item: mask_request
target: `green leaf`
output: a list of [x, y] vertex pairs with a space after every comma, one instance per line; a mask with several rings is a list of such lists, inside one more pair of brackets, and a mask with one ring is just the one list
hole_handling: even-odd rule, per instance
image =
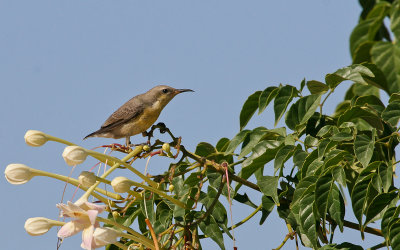
[[301, 230], [307, 237], [313, 247], [318, 248], [317, 245], [316, 219], [313, 207], [314, 201], [314, 194], [310, 193], [305, 196], [300, 204], [299, 214], [300, 218], [300, 222]]
[[240, 130], [242, 130], [247, 124], [255, 112], [258, 108], [259, 98], [261, 94], [261, 91], [256, 91], [256, 92], [249, 96], [247, 100], [245, 102], [240, 113]]
[[250, 131], [251, 130], [242, 130], [231, 140], [225, 152], [225, 155], [232, 154], [239, 145], [243, 142], [247, 135]]
[[347, 67], [342, 68], [331, 74], [327, 74], [325, 78], [325, 80], [328, 86], [332, 89], [337, 88], [335, 87], [343, 81], [348, 80], [349, 80], [353, 81], [357, 83], [365, 84], [369, 84], [364, 80], [363, 76], [375, 77], [371, 70], [364, 66], [359, 64], [354, 64]]
[[304, 140], [304, 145], [308, 147], [316, 147], [318, 145], [319, 141], [318, 139], [310, 135], [307, 135], [305, 139]]
[[245, 192], [242, 196], [242, 194], [236, 192], [235, 197], [234, 195], [233, 199], [239, 202], [247, 205], [255, 209], [257, 208], [257, 205], [256, 205], [251, 201], [246, 193]]
[[390, 95], [389, 103], [397, 101], [400, 101], [400, 93], [394, 93]]
[[392, 249], [400, 249], [400, 220], [397, 221], [397, 222], [393, 224], [390, 228], [389, 235], [390, 242]]
[[158, 205], [157, 203], [156, 214], [156, 221], [154, 225], [154, 230], [156, 233], [157, 234], [161, 233], [164, 231], [171, 225], [172, 221], [172, 211], [166, 203], [162, 202], [161, 201]]
[[223, 237], [222, 233], [220, 230], [218, 225], [215, 220], [212, 216], [209, 216], [199, 224], [199, 226], [202, 232], [216, 242], [221, 249], [225, 249]]
[[331, 139], [327, 138], [322, 140], [321, 140], [318, 146], [318, 157], [321, 158], [326, 154], [339, 143], [335, 142], [337, 141], [332, 141]]
[[345, 132], [340, 132], [338, 133], [333, 135], [331, 138], [332, 141], [338, 141], [336, 142], [345, 141], [349, 141], [353, 140], [353, 134]]
[[259, 110], [258, 114], [261, 114], [272, 100], [275, 98], [278, 93], [280, 88], [273, 86], [272, 87], [268, 87], [260, 94], [259, 98], [259, 102], [258, 107], [259, 105]]
[[344, 210], [345, 212], [344, 206], [344, 202], [342, 197], [338, 188], [334, 183], [331, 174], [326, 175], [319, 178], [316, 184], [315, 193], [315, 200], [316, 206], [320, 215], [322, 219], [322, 225], [326, 226], [325, 225], [326, 215], [328, 211], [331, 215], [332, 219], [337, 223], [343, 232]]
[[381, 100], [377, 96], [373, 95], [370, 95], [366, 96], [362, 96], [357, 98], [354, 104], [356, 106], [361, 106], [370, 107], [379, 112], [380, 114], [385, 108], [385, 107]]
[[302, 200], [305, 195], [310, 193], [314, 192], [316, 183], [318, 178], [315, 176], [308, 176], [304, 178], [296, 185], [296, 188], [293, 195], [293, 200], [290, 206], [292, 208]]
[[359, 46], [361, 46], [364, 42], [369, 41], [373, 41], [378, 31], [382, 25], [384, 19], [388, 13], [390, 9], [390, 4], [385, 2], [376, 4], [364, 20], [361, 20], [357, 26], [353, 30], [350, 36], [350, 48], [351, 54], [354, 59], [355, 52]]
[[343, 232], [344, 221], [345, 213], [345, 205], [344, 200], [338, 187], [334, 184], [332, 185], [331, 196], [331, 201], [330, 199], [328, 210], [331, 215], [332, 219], [338, 224], [341, 232]]
[[238, 159], [240, 159], [249, 154], [252, 150], [259, 142], [268, 131], [269, 130], [264, 127], [258, 127], [248, 133], [249, 139], [246, 145], [246, 146], [243, 147], [240, 154], [239, 153]]
[[339, 117], [338, 121], [338, 125], [339, 125], [345, 122], [355, 121], [356, 117], [362, 119], [378, 130], [384, 131], [383, 130], [383, 125], [380, 117], [378, 116], [374, 113], [369, 111], [369, 109], [365, 107], [360, 107], [356, 106], [347, 111]]
[[262, 197], [262, 203], [261, 201], [262, 207], [262, 216], [260, 220], [259, 224], [262, 225], [272, 211], [275, 205], [275, 203], [272, 199], [271, 197], [264, 195]]
[[198, 185], [200, 182], [201, 178], [200, 178], [202, 174], [200, 173], [202, 172], [193, 172], [195, 173], [191, 173], [186, 179], [185, 178], [184, 185], [187, 185], [191, 187]]
[[392, 201], [394, 199], [397, 197], [397, 193], [393, 192], [386, 193], [382, 193], [377, 195], [368, 206], [368, 207], [365, 214], [366, 214], [366, 220], [365, 220], [363, 228], [365, 229], [365, 228], [375, 217], [376, 216], [384, 210]]
[[322, 127], [318, 132], [316, 136], [319, 137], [324, 137], [328, 135], [329, 135], [330, 132], [333, 126], [331, 125], [326, 125]]
[[[216, 189], [208, 185], [207, 189], [207, 193], [201, 193], [199, 201], [203, 204], [208, 211], [209, 208], [212, 204], [217, 196], [217, 192], [218, 193]], [[212, 215], [215, 220], [219, 223], [226, 223], [227, 221], [227, 213], [225, 207], [218, 201], [217, 201], [212, 212]]]
[[154, 226], [156, 215], [154, 209], [154, 194], [153, 194], [149, 192], [145, 192], [145, 195], [146, 199], [145, 199], [140, 202], [140, 206], [142, 211], [142, 214], [146, 216], [146, 219], [147, 217]]
[[300, 88], [299, 92], [302, 92], [306, 84], [306, 80], [304, 77], [300, 84]]
[[368, 84], [369, 84], [385, 91], [389, 94], [390, 92], [386, 78], [385, 74], [383, 73], [381, 69], [377, 67], [377, 65], [371, 63], [365, 62], [361, 64], [368, 68], [374, 75], [374, 77], [372, 77], [364, 75], [363, 78]]
[[286, 115], [285, 121], [287, 125], [290, 129], [295, 130], [297, 126], [306, 123], [314, 113], [320, 103], [321, 95], [310, 95], [299, 99], [296, 103], [292, 105]]
[[245, 179], [249, 177], [257, 170], [273, 159], [274, 159], [276, 154], [281, 147], [283, 141], [279, 140], [264, 140], [255, 146], [253, 150], [253, 154], [242, 163], [243, 167], [239, 175], [241, 177]]
[[400, 2], [398, 1], [394, 1], [392, 4], [390, 19], [391, 24], [390, 27], [397, 41], [399, 41], [400, 39]]
[[387, 82], [389, 90], [389, 94], [395, 93], [400, 91], [400, 43], [381, 42], [377, 42], [372, 48], [371, 52], [373, 61], [382, 71], [386, 77]]
[[381, 165], [380, 163], [379, 170], [378, 168], [380, 178], [382, 182], [382, 185], [384, 192], [388, 192], [388, 191], [392, 184], [393, 174], [393, 170], [392, 166], [388, 166], [384, 163], [382, 163]]
[[357, 158], [361, 163], [364, 167], [367, 167], [372, 157], [374, 151], [375, 145], [375, 139], [376, 131], [374, 130], [373, 129], [372, 136], [370, 137], [364, 134], [360, 134], [356, 136], [356, 138], [354, 142], [354, 151]]
[[308, 155], [305, 159], [302, 166], [301, 166], [300, 170], [300, 174], [301, 178], [308, 176], [308, 169], [313, 163], [318, 161], [322, 163], [318, 157], [318, 152], [316, 149], [309, 154]]
[[362, 216], [366, 210], [368, 198], [371, 194], [376, 194], [376, 192], [373, 192], [372, 181], [372, 175], [370, 175], [363, 178], [355, 184], [355, 185], [352, 191], [351, 196], [352, 205], [354, 214], [358, 221], [361, 229], [362, 221]]
[[383, 236], [388, 240], [389, 236], [389, 229], [391, 225], [392, 222], [397, 220], [399, 216], [400, 212], [400, 207], [391, 207], [386, 210], [382, 218], [381, 224], [381, 228]]
[[216, 152], [215, 147], [210, 144], [206, 142], [200, 142], [197, 146], [195, 152], [195, 154], [200, 155], [198, 156], [206, 157], [211, 154]]
[[332, 194], [331, 194], [334, 183], [331, 175], [329, 174], [319, 178], [317, 181], [315, 189], [315, 203], [319, 213], [319, 215], [322, 219], [322, 224], [325, 228], [326, 215], [328, 211], [329, 202], [331, 198]]
[[335, 181], [341, 185], [345, 187], [346, 187], [346, 175], [344, 170], [342, 166], [338, 166], [332, 169], [332, 174], [334, 178]]
[[221, 138], [217, 143], [216, 146], [216, 150], [219, 152], [225, 152], [230, 143], [230, 140], [229, 139], [224, 137], [225, 138]]
[[375, 42], [376, 41], [363, 41], [365, 42], [361, 42], [356, 49], [353, 54], [353, 64], [358, 64], [371, 61], [371, 56], [370, 51]]
[[296, 165], [299, 169], [303, 164], [304, 163], [306, 156], [307, 158], [308, 153], [300, 149], [298, 149], [294, 152], [293, 157], [293, 163], [295, 167]]
[[275, 203], [276, 204], [279, 206], [279, 200], [277, 192], [279, 177], [271, 176], [262, 176], [257, 182], [257, 184], [260, 188], [261, 192], [265, 195], [271, 197]]
[[312, 81], [307, 81], [307, 87], [309, 90], [311, 94], [321, 94], [326, 93], [329, 89], [329, 87], [325, 84], [321, 82], [314, 80], [310, 80]]
[[399, 121], [400, 117], [400, 101], [396, 101], [389, 103], [389, 104], [386, 108], [382, 113], [382, 119], [386, 121], [392, 125], [394, 127], [396, 127]]
[[333, 151], [332, 149], [329, 153], [325, 155], [324, 164], [324, 171], [330, 171], [331, 169], [330, 167], [336, 166], [337, 165], [345, 159], [346, 154], [348, 154], [348, 152], [343, 150], [335, 149]]
[[286, 145], [283, 147], [277, 152], [274, 163], [274, 175], [279, 169], [283, 168], [284, 163], [292, 156], [296, 148], [295, 146], [291, 145]]
[[274, 104], [275, 122], [275, 127], [285, 112], [287, 108], [287, 107], [294, 97], [297, 96], [297, 90], [295, 87], [288, 85], [281, 87], [277, 95], [274, 100]]
[[352, 243], [345, 242], [338, 245], [336, 244], [332, 244], [326, 245], [321, 248], [318, 249], [323, 250], [338, 250], [336, 249], [345, 250], [363, 250], [363, 248], [361, 246], [352, 244]]

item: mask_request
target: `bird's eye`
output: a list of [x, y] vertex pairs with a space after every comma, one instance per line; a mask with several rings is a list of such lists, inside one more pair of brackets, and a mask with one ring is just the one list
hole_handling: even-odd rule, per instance
[[164, 93], [168, 93], [170, 91], [167, 89], [163, 89], [162, 92]]

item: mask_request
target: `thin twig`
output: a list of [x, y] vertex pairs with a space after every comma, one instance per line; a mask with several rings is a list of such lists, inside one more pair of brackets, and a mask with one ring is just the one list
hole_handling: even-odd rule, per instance
[[156, 235], [152, 226], [148, 218], [146, 218], [145, 221], [148, 227], [150, 232], [153, 239], [154, 245], [156, 250], [159, 250], [159, 243], [158, 243]]

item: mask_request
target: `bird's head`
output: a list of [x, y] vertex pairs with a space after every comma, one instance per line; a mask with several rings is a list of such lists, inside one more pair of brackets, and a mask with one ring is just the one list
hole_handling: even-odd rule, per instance
[[146, 93], [151, 99], [154, 105], [155, 104], [160, 105], [162, 108], [166, 106], [176, 95], [185, 92], [194, 92], [193, 90], [189, 89], [176, 89], [166, 85], [160, 85], [151, 89]]

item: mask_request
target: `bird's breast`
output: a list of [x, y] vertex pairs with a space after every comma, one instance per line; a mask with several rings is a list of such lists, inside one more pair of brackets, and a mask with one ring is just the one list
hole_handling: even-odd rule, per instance
[[124, 134], [122, 135], [129, 136], [139, 134], [145, 131], [155, 123], [155, 122], [158, 118], [162, 109], [163, 108], [160, 109], [157, 105], [153, 105], [144, 109], [142, 114], [129, 122], [123, 125], [120, 129], [119, 134]]

